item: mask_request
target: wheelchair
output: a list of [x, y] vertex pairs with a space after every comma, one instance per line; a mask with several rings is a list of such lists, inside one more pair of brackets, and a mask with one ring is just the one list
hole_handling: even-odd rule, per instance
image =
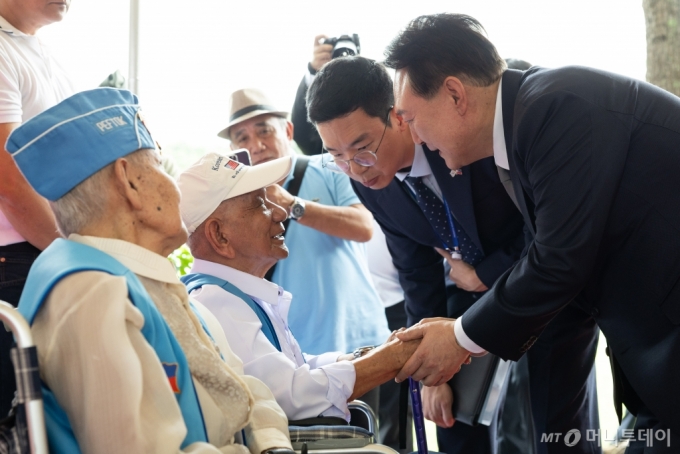
[[17, 403], [11, 416], [0, 423], [0, 454], [8, 453], [17, 454], [29, 453], [38, 454], [48, 454], [48, 448], [37, 353], [28, 324], [15, 308], [4, 301], [0, 301], [0, 322], [4, 323], [14, 335], [17, 345], [11, 351], [11, 356], [14, 367], [17, 385]]
[[348, 404], [351, 416], [349, 424], [343, 419], [335, 417], [320, 417], [294, 421], [289, 421], [289, 430], [293, 449], [302, 454], [338, 454], [342, 453], [371, 454], [393, 454], [397, 452], [387, 446], [376, 443], [374, 434], [378, 433], [378, 427], [375, 415], [370, 406], [359, 400], [354, 400]]
[[[37, 351], [33, 341], [29, 325], [14, 307], [4, 301], [0, 301], [0, 322], [4, 323], [14, 335], [17, 345], [11, 352], [17, 384], [17, 404], [13, 410], [13, 414], [0, 422], [0, 454], [48, 454], [48, 447], [38, 362]], [[378, 430], [376, 419], [372, 409], [362, 401], [354, 401], [349, 404], [351, 416], [351, 426], [343, 418], [315, 418], [290, 422], [291, 441], [296, 452], [319, 454], [392, 454], [397, 452], [386, 446], [376, 444], [374, 435]]]

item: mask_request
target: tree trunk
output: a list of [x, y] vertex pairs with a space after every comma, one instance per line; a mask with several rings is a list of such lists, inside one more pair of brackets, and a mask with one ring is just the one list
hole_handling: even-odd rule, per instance
[[680, 97], [680, 0], [643, 0], [643, 6], [646, 22], [647, 54], [647, 81], [664, 89]]

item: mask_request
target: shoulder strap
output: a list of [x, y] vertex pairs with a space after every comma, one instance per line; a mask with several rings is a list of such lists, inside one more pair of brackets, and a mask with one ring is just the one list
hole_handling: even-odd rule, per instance
[[262, 332], [267, 338], [276, 348], [280, 353], [282, 350], [279, 341], [272, 323], [269, 317], [263, 309], [249, 296], [232, 284], [227, 281], [214, 276], [201, 273], [192, 273], [179, 278], [185, 285], [189, 294], [194, 290], [198, 289], [205, 285], [215, 285], [236, 296], [243, 300], [255, 313], [258, 317], [262, 326]]
[[[309, 163], [310, 159], [308, 156], [297, 156], [295, 167], [293, 173], [293, 178], [287, 190], [292, 196], [297, 196], [307, 167]], [[269, 269], [265, 275], [265, 280], [271, 281], [278, 262]], [[290, 217], [283, 222], [286, 232], [290, 223]], [[284, 236], [285, 238], [285, 231]]]
[[295, 167], [293, 173], [293, 178], [287, 189], [287, 191], [292, 195], [296, 197], [299, 191], [304, 174], [309, 163], [310, 157], [298, 155], [296, 158], [296, 162]]

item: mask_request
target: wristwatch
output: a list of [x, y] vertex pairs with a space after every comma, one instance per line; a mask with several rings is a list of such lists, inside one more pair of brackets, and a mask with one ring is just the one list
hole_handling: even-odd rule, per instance
[[353, 352], [353, 358], [355, 359], [359, 358], [369, 351], [375, 348], [375, 346], [365, 346], [357, 348]]
[[294, 201], [290, 206], [290, 218], [297, 221], [305, 214], [305, 201], [298, 197], [294, 197]]

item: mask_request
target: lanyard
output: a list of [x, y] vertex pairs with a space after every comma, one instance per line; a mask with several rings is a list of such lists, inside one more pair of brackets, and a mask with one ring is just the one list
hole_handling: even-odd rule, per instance
[[[460, 251], [458, 238], [456, 232], [454, 221], [446, 199], [442, 195], [442, 201], [447, 215], [447, 219], [451, 233], [452, 241], [453, 242], [452, 247], [449, 247], [442, 237], [439, 234], [436, 229], [433, 228], [433, 230], [440, 240], [445, 250], [450, 254], [453, 259], [462, 260], [462, 255]], [[409, 182], [407, 181], [407, 186], [413, 198], [417, 200], [417, 195]]]
[[458, 239], [455, 228], [452, 215], [448, 205], [447, 201], [442, 197], [447, 216], [448, 223], [451, 231], [453, 243], [453, 248], [448, 248], [444, 242], [445, 248], [450, 254], [452, 258], [460, 260], [462, 259], [462, 255], [460, 251]]

